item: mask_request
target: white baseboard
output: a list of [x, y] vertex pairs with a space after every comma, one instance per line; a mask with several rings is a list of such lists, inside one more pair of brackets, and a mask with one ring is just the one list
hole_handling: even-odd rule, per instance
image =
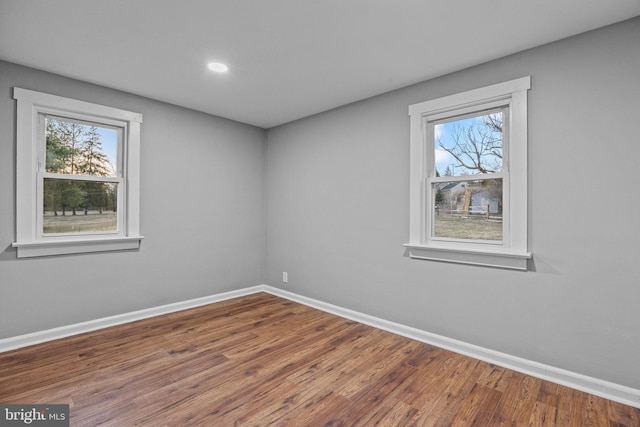
[[265, 292], [380, 329], [503, 367], [631, 406], [640, 408], [640, 390], [628, 387], [525, 359], [449, 338], [358, 312], [266, 285], [260, 285], [247, 288], [118, 315], [4, 339], [0, 339], [0, 352], [3, 352], [70, 336], [196, 307], [261, 292]]
[[41, 343], [110, 327], [139, 320], [192, 308], [265, 291], [262, 285], [213, 295], [136, 311], [60, 327], [8, 338], [0, 339], [0, 353]]
[[344, 308], [269, 286], [265, 286], [264, 291], [280, 297], [284, 298], [380, 329], [435, 346], [516, 371], [601, 397], [635, 407], [640, 409], [640, 390], [598, 379], [533, 361], [499, 352], [414, 328]]

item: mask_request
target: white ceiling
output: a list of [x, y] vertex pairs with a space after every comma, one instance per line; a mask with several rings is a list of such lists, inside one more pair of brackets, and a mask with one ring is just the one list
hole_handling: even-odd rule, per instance
[[[95, 83], [266, 128], [287, 122], [536, 46], [640, 15], [640, 0], [260, 0], [0, 0], [0, 59]], [[227, 63], [231, 71], [218, 76], [207, 69], [207, 62], [218, 60]]]

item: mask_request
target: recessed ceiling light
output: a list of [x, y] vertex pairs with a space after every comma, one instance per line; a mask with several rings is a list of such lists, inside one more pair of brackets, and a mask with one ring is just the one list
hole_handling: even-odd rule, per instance
[[208, 64], [208, 68], [214, 72], [223, 73], [228, 71], [228, 66], [225, 64], [217, 62], [212, 62]]

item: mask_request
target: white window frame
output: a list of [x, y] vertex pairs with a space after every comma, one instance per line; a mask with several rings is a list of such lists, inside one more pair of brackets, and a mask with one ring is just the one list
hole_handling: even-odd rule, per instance
[[[522, 270], [526, 270], [528, 262], [532, 255], [528, 248], [527, 214], [528, 210], [527, 181], [527, 93], [531, 86], [531, 78], [529, 76], [513, 80], [411, 105], [409, 109], [410, 121], [410, 228], [409, 243], [405, 244], [411, 258], [433, 260]], [[503, 178], [503, 241], [491, 241], [431, 238], [435, 197], [432, 190], [432, 183], [442, 181], [463, 181], [477, 179], [475, 175], [435, 178], [435, 170], [433, 126], [436, 122], [466, 114], [481, 113], [489, 108], [506, 107], [506, 113], [503, 155], [503, 167], [501, 172], [484, 176], [486, 178]]]
[[[17, 258], [92, 252], [137, 249], [143, 237], [140, 233], [140, 129], [142, 121], [141, 114], [120, 109], [20, 88], [13, 87], [13, 98], [17, 100], [16, 153], [16, 241], [12, 245], [17, 248]], [[119, 170], [117, 178], [100, 177], [99, 180], [118, 183], [118, 231], [110, 233], [42, 234], [43, 195], [42, 187], [44, 176], [66, 179], [83, 179], [83, 177], [52, 174], [44, 171], [44, 154], [45, 146], [43, 121], [45, 114], [122, 130]]]

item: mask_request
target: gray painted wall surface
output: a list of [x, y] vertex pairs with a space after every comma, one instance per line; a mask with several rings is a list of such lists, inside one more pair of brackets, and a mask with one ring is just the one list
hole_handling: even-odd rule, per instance
[[[0, 245], [0, 338], [9, 337], [260, 284], [263, 278], [265, 237], [263, 188], [265, 148], [265, 131], [254, 127], [4, 62], [0, 63]], [[143, 113], [141, 148], [141, 232], [145, 237], [139, 251], [62, 256], [18, 260], [11, 244], [15, 239], [14, 202], [15, 170], [15, 102], [12, 98], [12, 86], [26, 88]]]
[[[640, 227], [639, 205], [635, 180], [640, 150], [638, 123], [640, 116], [640, 19], [635, 19], [551, 44], [274, 128], [267, 132], [267, 283], [310, 297], [459, 340], [624, 385], [640, 388], [640, 281], [638, 272]], [[529, 153], [530, 247], [534, 255], [531, 272], [522, 272], [408, 259], [402, 246], [408, 239], [409, 104], [528, 75], [533, 76], [529, 102]], [[289, 272], [289, 284], [282, 284], [282, 271]]]

